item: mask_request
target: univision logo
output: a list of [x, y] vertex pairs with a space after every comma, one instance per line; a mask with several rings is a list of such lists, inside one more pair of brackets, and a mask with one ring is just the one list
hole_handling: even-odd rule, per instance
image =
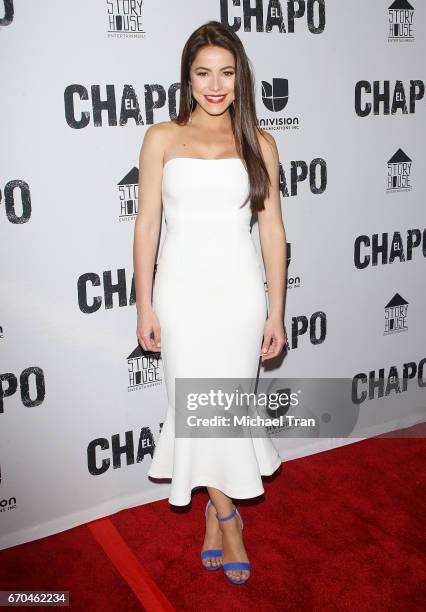
[[142, 22], [142, 10], [143, 0], [107, 0], [108, 37], [117, 38], [144, 38], [146, 35]]
[[131, 221], [135, 219], [138, 209], [138, 191], [139, 171], [137, 167], [133, 167], [118, 184], [119, 208], [119, 221]]
[[[279, 113], [283, 111], [288, 104], [289, 96], [289, 88], [288, 79], [282, 78], [273, 78], [271, 82], [263, 80], [261, 82], [262, 92], [262, 101], [265, 108], [272, 113]], [[258, 122], [258, 126], [266, 129], [270, 128], [282, 130], [298, 129], [300, 121], [298, 117], [289, 117], [277, 116], [275, 117], [259, 117]]]
[[414, 8], [407, 0], [395, 0], [388, 9], [389, 26], [388, 35], [388, 42], [413, 42], [414, 40], [413, 26]]
[[394, 192], [411, 191], [412, 188], [410, 182], [412, 160], [399, 148], [393, 156], [389, 159], [388, 164], [387, 188], [386, 193]]
[[[12, 510], [15, 510], [17, 506], [17, 501], [16, 497], [12, 496], [13, 497], [5, 498], [0, 498], [0, 512], [4, 512]], [[2, 483], [3, 477], [2, 471], [0, 465], [0, 484]]]
[[273, 112], [280, 112], [285, 108], [288, 102], [288, 79], [278, 78], [273, 78], [272, 84], [266, 81], [262, 80], [262, 99], [264, 104], [267, 109]]
[[[300, 276], [288, 276], [287, 274], [287, 289], [294, 289], [299, 288], [301, 284], [301, 280]], [[287, 270], [289, 269], [291, 261], [291, 243], [287, 243]]]
[[161, 351], [145, 351], [139, 344], [127, 358], [128, 370], [128, 392], [137, 390], [150, 388], [161, 385], [162, 381], [160, 366]]
[[407, 318], [408, 302], [397, 292], [385, 307], [385, 324], [384, 335], [388, 335], [393, 333], [397, 333], [407, 331]]
[[[272, 392], [273, 384], [277, 379], [272, 379], [267, 391], [266, 392], [268, 399], [268, 404], [265, 409], [265, 414], [270, 418], [286, 417], [290, 408], [290, 404], [285, 400], [291, 396], [292, 390], [290, 387], [276, 389]], [[293, 425], [290, 425], [290, 421], [285, 420], [283, 425], [269, 425], [264, 428], [268, 435], [273, 435], [277, 436], [278, 434], [294, 427]], [[282, 397], [279, 407], [275, 409], [269, 408], [271, 394], [274, 396], [278, 396]]]
[[[288, 270], [290, 265], [291, 259], [291, 243], [287, 243], [287, 247], [286, 270], [286, 276], [287, 278], [286, 283], [287, 289], [295, 289], [300, 287], [301, 283], [300, 276], [290, 277], [288, 275]], [[268, 287], [266, 279], [264, 285], [265, 292], [268, 293]]]
[[0, 512], [4, 512], [14, 510], [17, 508], [17, 501], [16, 497], [9, 497], [11, 498], [6, 498], [0, 499]]

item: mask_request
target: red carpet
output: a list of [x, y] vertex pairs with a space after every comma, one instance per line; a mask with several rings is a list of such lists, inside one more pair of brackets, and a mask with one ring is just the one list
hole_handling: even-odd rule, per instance
[[274, 480], [265, 479], [265, 497], [262, 503], [237, 503], [245, 521], [245, 542], [253, 568], [251, 577], [245, 585], [237, 586], [226, 581], [222, 571], [206, 572], [199, 563], [199, 550], [203, 537], [203, 511], [206, 499], [205, 492], [194, 493], [191, 510], [174, 509], [166, 500], [134, 508], [48, 538], [0, 551], [0, 589], [70, 590], [71, 610], [97, 611], [170, 610], [251, 610], [259, 606], [263, 612], [281, 610], [326, 612], [391, 611], [412, 612], [424, 610], [426, 598], [426, 498], [425, 475], [426, 440], [422, 438], [402, 439], [375, 438], [285, 463]]

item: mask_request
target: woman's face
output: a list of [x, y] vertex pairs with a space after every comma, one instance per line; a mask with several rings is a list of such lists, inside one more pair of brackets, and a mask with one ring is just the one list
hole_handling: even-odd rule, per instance
[[209, 114], [220, 115], [228, 108], [235, 98], [234, 90], [235, 82], [235, 62], [233, 54], [226, 49], [216, 46], [206, 46], [199, 50], [190, 69], [190, 81], [192, 85], [192, 95], [200, 106]]

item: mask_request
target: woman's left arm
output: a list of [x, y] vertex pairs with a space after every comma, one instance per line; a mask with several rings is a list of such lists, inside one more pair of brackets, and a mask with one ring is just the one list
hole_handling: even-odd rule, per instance
[[264, 338], [261, 351], [262, 361], [275, 357], [280, 354], [286, 343], [283, 321], [284, 315], [284, 302], [286, 283], [286, 272], [287, 251], [285, 230], [282, 218], [279, 184], [279, 156], [275, 140], [272, 135], [262, 130], [265, 139], [261, 139], [261, 146], [264, 159], [271, 180], [269, 195], [264, 201], [265, 209], [258, 212], [259, 233], [268, 289], [269, 312], [264, 331]]

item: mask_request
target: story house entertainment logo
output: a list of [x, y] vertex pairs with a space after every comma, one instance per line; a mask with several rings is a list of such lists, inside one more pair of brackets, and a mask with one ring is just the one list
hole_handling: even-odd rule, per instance
[[388, 7], [388, 42], [414, 42], [413, 20], [414, 18], [414, 7], [406, 0], [396, 0]]
[[410, 183], [412, 166], [412, 159], [408, 157], [400, 147], [387, 162], [388, 171], [387, 176], [387, 186], [386, 193], [390, 193], [411, 191], [412, 187]]
[[407, 320], [408, 302], [397, 292], [390, 301], [386, 304], [384, 313], [385, 317], [385, 327], [383, 335], [388, 335], [405, 331], [407, 331]]
[[143, 26], [142, 14], [143, 0], [106, 0], [107, 18], [107, 34], [109, 38], [146, 38], [146, 32]]
[[129, 221], [133, 221], [136, 217], [138, 210], [138, 193], [139, 171], [135, 165], [121, 180], [117, 185], [118, 187], [119, 209], [119, 222]]

